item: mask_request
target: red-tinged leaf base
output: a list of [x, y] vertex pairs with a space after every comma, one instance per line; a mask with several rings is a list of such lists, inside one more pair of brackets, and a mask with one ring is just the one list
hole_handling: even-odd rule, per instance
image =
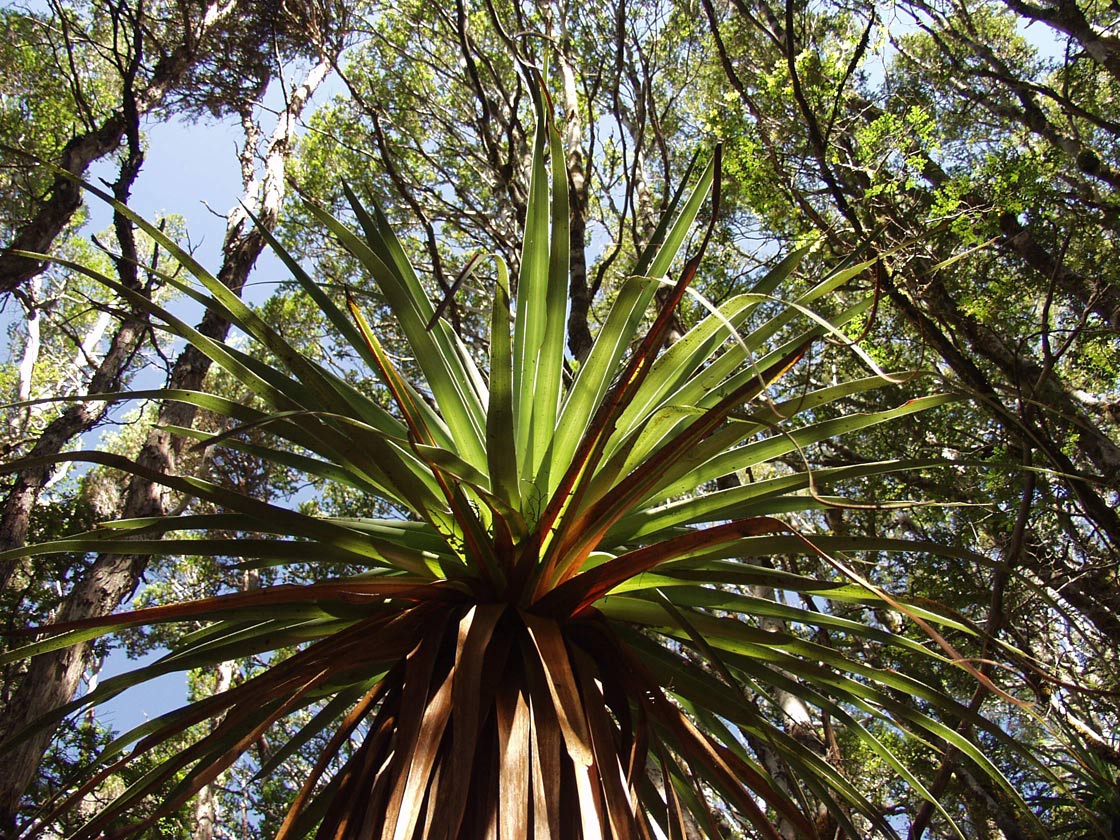
[[[676, 834], [682, 822], [681, 802], [671, 785], [651, 785], [649, 768], [672, 754], [677, 784], [699, 776], [717, 781], [720, 793], [768, 836], [777, 837], [756, 801], [759, 796], [811, 837], [816, 832], [758, 772], [698, 730], [666, 695], [596, 611], [564, 623], [501, 604], [441, 605], [439, 615], [429, 609], [414, 647], [353, 710], [295, 804], [280, 838], [301, 836], [312, 814], [322, 815], [315, 837], [321, 840], [370, 840], [374, 838], [654, 838], [660, 832]], [[357, 745], [332, 779], [324, 771], [331, 757], [341, 754], [347, 737]], [[699, 789], [689, 800], [704, 801]]]

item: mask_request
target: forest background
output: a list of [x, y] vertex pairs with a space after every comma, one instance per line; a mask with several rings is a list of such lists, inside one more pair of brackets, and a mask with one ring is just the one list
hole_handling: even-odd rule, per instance
[[[205, 260], [308, 355], [357, 376], [305, 294], [261, 255], [266, 243], [249, 215], [280, 238], [325, 285], [364, 289], [358, 267], [309, 217], [300, 195], [345, 216], [341, 182], [385, 209], [436, 292], [447, 293], [473, 252], [499, 253], [516, 266], [528, 192], [529, 96], [490, 20], [494, 13], [539, 50], [562, 133], [571, 198], [569, 355], [582, 360], [632, 257], [648, 239], [698, 148], [723, 143], [724, 193], [698, 289], [719, 304], [796, 246], [812, 244], [801, 282], [854, 254], [875, 257], [874, 269], [852, 280], [851, 295], [873, 290], [878, 304], [850, 336], [885, 370], [924, 370], [914, 393], [946, 388], [967, 398], [803, 453], [818, 468], [897, 458], [945, 460], [941, 468], [864, 480], [858, 498], [922, 500], [906, 508], [834, 507], [794, 514], [803, 530], [842, 536], [901, 536], [963, 550], [870, 557], [864, 571], [887, 590], [939, 602], [1026, 654], [1013, 668], [976, 659], [988, 680], [1030, 703], [1035, 717], [1023, 716], [965, 672], [937, 676], [947, 691], [991, 715], [1065, 777], [1064, 788], [1039, 786], [1008, 756], [1005, 771], [1055, 836], [1087, 829], [1084, 805], [1112, 832], [1120, 815], [1120, 582], [1118, 578], [1120, 233], [1120, 10], [1106, 2], [900, 0], [893, 4], [749, 0], [619, 3], [376, 3], [128, 0], [4, 7], [0, 60], [0, 239], [10, 248], [92, 262], [130, 288], [201, 320], [205, 334], [225, 337], [230, 326], [179, 301], [154, 270], [175, 272], [174, 261], [123, 216], [87, 208], [81, 190], [42, 161], [99, 181], [122, 202], [158, 175], [144, 166], [166, 123], [189, 124], [192, 135], [235, 124], [242, 193], [219, 196], [224, 240]], [[165, 471], [197, 471], [238, 490], [333, 515], [369, 515], [362, 496], [226, 449], [197, 450], [164, 428], [217, 422], [177, 404], [25, 401], [130, 388], [210, 388], [238, 400], [237, 384], [208, 373], [205, 361], [78, 274], [6, 252], [0, 256], [5, 341], [0, 390], [12, 402], [0, 415], [0, 447], [5, 461], [100, 445]], [[262, 586], [273, 570], [241, 570], [210, 558], [67, 554], [0, 562], [2, 629]], [[0, 551], [85, 530], [104, 520], [206, 506], [109, 470], [38, 467], [0, 475]], [[263, 783], [251, 777], [286, 735], [278, 731], [160, 828], [164, 837], [270, 837], [317, 751], [312, 740]], [[0, 734], [96, 685], [107, 657], [139, 656], [167, 645], [166, 628], [6, 664], [0, 676]], [[0, 820], [42, 799], [111, 735], [111, 723], [90, 713], [26, 743], [0, 770]], [[1008, 804], [950, 751], [929, 773], [932, 788], [974, 838], [1025, 836]], [[828, 756], [912, 836], [950, 836], [934, 815], [875, 756], [837, 749]], [[487, 282], [477, 277], [456, 290], [449, 316], [467, 345], [485, 345]], [[242, 682], [268, 663], [252, 657], [189, 676], [188, 699], [198, 700]], [[858, 357], [835, 353], [805, 376], [818, 386], [836, 380]], [[199, 242], [197, 224], [161, 211], [158, 225], [183, 242]], [[899, 614], [883, 609], [868, 620], [905, 633]], [[312, 563], [287, 566], [288, 582], [315, 578]], [[850, 397], [849, 411], [881, 408], [874, 394]], [[682, 331], [704, 313], [689, 302], [678, 313]], [[927, 666], [902, 659], [878, 665], [903, 671]], [[774, 557], [795, 572], [811, 560]], [[828, 721], [809, 722], [825, 744]]]

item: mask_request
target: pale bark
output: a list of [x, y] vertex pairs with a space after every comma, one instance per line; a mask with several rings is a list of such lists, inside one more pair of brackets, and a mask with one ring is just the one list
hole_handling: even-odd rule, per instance
[[[816, 739], [812, 713], [807, 704], [798, 696], [781, 688], [774, 688], [773, 695], [783, 728], [797, 740], [811, 749], [820, 752]], [[760, 740], [751, 744], [778, 787], [791, 798], [795, 795], [796, 783], [790, 776], [789, 768], [774, 749]], [[784, 840], [801, 840], [799, 830], [783, 816], [779, 816], [777, 827]], [[760, 620], [759, 628], [769, 632], [787, 633], [787, 625], [784, 620], [766, 617]], [[754, 597], [773, 601], [777, 600], [773, 587], [752, 584], [749, 588]], [[795, 680], [789, 673], [782, 671], [783, 676]]]
[[[284, 170], [299, 116], [310, 97], [329, 72], [331, 63], [324, 57], [291, 94], [272, 134], [260, 176], [247, 185], [244, 197], [229, 214], [219, 277], [234, 293], [239, 293], [264, 245], [264, 237], [247, 216], [246, 208], [255, 212], [261, 224], [271, 228], [277, 221], [285, 191]], [[47, 709], [55, 708], [71, 700], [84, 672], [88, 646], [81, 644], [33, 659], [0, 723], [0, 731], [8, 735]], [[62, 604], [57, 620], [64, 621], [108, 614], [133, 593], [146, 567], [148, 556], [104, 554], [98, 556], [84, 579], [78, 582]], [[53, 733], [48, 731], [22, 741], [10, 751], [0, 770], [0, 830], [10, 828], [18, 814], [20, 798], [31, 780]], [[192, 426], [195, 408], [168, 401], [162, 405], [157, 423], [142, 448], [136, 462], [146, 469], [165, 474], [174, 474], [186, 443], [163, 429], [168, 425]], [[134, 476], [129, 485], [121, 514], [122, 518], [165, 515], [172, 511], [176, 500], [160, 486]], [[175, 389], [200, 389], [210, 365], [209, 359], [190, 346], [175, 361], [168, 387]], [[205, 335], [220, 340], [229, 332], [229, 322], [208, 311], [197, 328]]]
[[1088, 20], [1076, 0], [1058, 0], [1041, 5], [1015, 0], [1004, 0], [1007, 6], [1022, 15], [1045, 24], [1074, 38], [1094, 61], [1106, 69], [1114, 77], [1120, 81], [1120, 39], [1112, 35], [1107, 35]]
[[1006, 801], [1006, 796], [992, 784], [990, 779], [982, 774], [974, 772], [968, 764], [963, 763], [954, 770], [967, 792], [974, 829], [986, 832], [986, 837], [1004, 840], [1042, 840], [1041, 836], [1025, 831], [1023, 822]]
[[[661, 796], [663, 800], [668, 801], [664, 775], [660, 765], [653, 755], [648, 755], [646, 762], [646, 774], [655, 788]], [[686, 809], [682, 809], [682, 815], [685, 831], [685, 840], [704, 840], [705, 835], [691, 812]]]
[[101, 311], [98, 315], [77, 349], [63, 384], [69, 383], [80, 387], [87, 371], [96, 370], [98, 364], [96, 360], [97, 350], [112, 320], [112, 315], [107, 311]]
[[[32, 511], [41, 493], [62, 475], [62, 469], [39, 465], [16, 472], [11, 488], [0, 507], [0, 551], [22, 547], [26, 541]], [[97, 364], [85, 386], [87, 394], [99, 394], [118, 390], [147, 330], [147, 319], [133, 311], [120, 323], [101, 361]], [[96, 401], [75, 401], [46, 425], [27, 454], [31, 458], [41, 458], [57, 455], [78, 436], [94, 427], [107, 415], [108, 403]], [[138, 273], [139, 261], [131, 223], [119, 212], [113, 215], [122, 254], [116, 260], [120, 283], [135, 291], [142, 292]], [[132, 108], [133, 121], [127, 132], [129, 136], [129, 154], [121, 166], [119, 177], [113, 186], [114, 195], [126, 204], [143, 161], [139, 130], [139, 117]], [[90, 360], [101, 340], [108, 317], [108, 312], [100, 314], [94, 326], [85, 338], [78, 353], [78, 359]], [[0, 591], [6, 590], [19, 561], [2, 560], [0, 564]], [[29, 398], [31, 381], [38, 348], [31, 356], [25, 353], [26, 375], [26, 393], [21, 375], [21, 399]], [[29, 288], [37, 292], [41, 279], [37, 276], [30, 279]], [[153, 258], [153, 269], [158, 261], [158, 251]]]
[[[17, 472], [11, 489], [0, 510], [0, 550], [22, 547], [26, 541], [31, 513], [40, 494], [60, 476], [61, 470], [46, 466], [35, 466]], [[125, 372], [138, 348], [147, 325], [146, 320], [134, 312], [126, 317], [117, 330], [104, 357], [86, 384], [88, 394], [119, 390]], [[57, 455], [78, 435], [91, 429], [105, 416], [109, 406], [102, 402], [75, 402], [48, 424], [27, 454], [34, 459]], [[144, 159], [140, 138], [139, 116], [131, 87], [127, 85], [125, 93], [125, 112], [130, 119], [125, 132], [128, 137], [128, 153], [121, 165], [119, 177], [113, 185], [114, 196], [126, 205]], [[142, 293], [139, 276], [139, 260], [132, 224], [122, 213], [114, 213], [114, 223], [121, 251], [115, 260], [121, 285]], [[103, 311], [83, 341], [77, 357], [88, 359], [101, 340], [108, 313]], [[6, 589], [16, 566], [15, 561], [0, 561], [0, 591]], [[36, 290], [41, 282], [38, 276], [30, 279], [30, 288]], [[152, 257], [154, 269], [158, 261], [158, 251]], [[33, 366], [32, 362], [27, 373], [29, 385]]]
[[[26, 543], [30, 515], [40, 492], [45, 488], [53, 472], [52, 467], [38, 466], [17, 472], [12, 488], [0, 508], [0, 551], [20, 547]], [[141, 317], [130, 317], [119, 326], [105, 355], [87, 385], [90, 394], [119, 390], [122, 378], [143, 337], [147, 324]], [[94, 427], [106, 414], [105, 402], [74, 402], [46, 426], [27, 455], [32, 458], [58, 454], [78, 435]], [[0, 591], [6, 588], [16, 565], [12, 561], [0, 562]]]
[[[772, 695], [777, 706], [778, 722], [790, 736], [828, 761], [824, 741], [820, 736], [812, 708], [796, 693], [775, 686]], [[789, 767], [779, 753], [765, 739], [750, 736], [747, 741], [780, 790], [792, 799], [796, 797], [798, 784], [791, 776]], [[759, 630], [783, 635], [789, 633], [788, 624], [784, 619], [765, 616], [759, 619]], [[783, 816], [779, 815], [776, 827], [783, 840], [803, 840], [799, 829]], [[778, 602], [778, 594], [773, 587], [765, 585], [749, 585], [752, 597]], [[814, 817], [819, 827], [829, 827], [834, 821], [824, 802], [817, 801]], [[722, 490], [740, 486], [741, 482], [734, 473], [717, 479], [717, 487]], [[795, 683], [798, 678], [786, 671], [774, 669]], [[749, 564], [758, 562], [758, 558], [742, 558], [742, 562]], [[749, 702], [755, 702], [753, 697], [744, 697]], [[833, 836], [826, 831], [822, 836]]]
[[[195, 818], [194, 834], [195, 840], [214, 840], [216, 828], [220, 825], [220, 804], [216, 795], [216, 790], [225, 774], [222, 774], [213, 782], [203, 787], [198, 793], [194, 808]], [[219, 694], [229, 690], [233, 682], [234, 664], [231, 660], [219, 664], [213, 694]]]
[[[227, 775], [223, 771], [213, 782], [204, 786], [198, 793], [194, 808], [195, 818], [194, 834], [195, 840], [215, 840], [217, 828], [221, 825], [221, 804], [216, 793]], [[233, 685], [236, 669], [235, 661], [230, 660], [220, 663], [217, 669], [216, 678], [209, 696], [214, 696], [228, 691]], [[242, 572], [239, 591], [244, 592], [254, 591], [260, 588], [260, 570], [253, 569]], [[216, 728], [217, 721], [211, 723], [211, 732]]]
[[1080, 718], [1071, 711], [1058, 693], [1052, 693], [1049, 699], [1050, 712], [1060, 717], [1070, 729], [1078, 733], [1092, 752], [1100, 758], [1116, 767], [1120, 767], [1120, 749], [1101, 732], [1107, 728], [1095, 722], [1091, 723]]
[[[41, 350], [41, 334], [42, 312], [40, 306], [40, 300], [42, 287], [41, 278], [35, 277], [24, 294], [20, 296], [26, 310], [26, 340], [17, 373], [17, 399], [22, 402], [31, 399], [34, 370]], [[13, 445], [18, 445], [18, 438], [27, 432], [32, 412], [31, 407], [25, 407], [13, 415], [11, 426]]]

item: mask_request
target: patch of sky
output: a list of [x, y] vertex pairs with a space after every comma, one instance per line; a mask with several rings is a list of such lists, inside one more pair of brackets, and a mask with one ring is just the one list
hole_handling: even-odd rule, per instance
[[[122, 733], [179, 707], [186, 702], [187, 675], [182, 672], [171, 672], [127, 690], [99, 706], [97, 710], [97, 718], [102, 724]], [[153, 650], [132, 660], [118, 647], [107, 657], [98, 676], [99, 684], [103, 684], [112, 677], [154, 664], [168, 652], [162, 649]]]
[[[145, 219], [154, 220], [173, 214], [183, 218], [185, 236], [178, 244], [187, 248], [204, 267], [215, 273], [220, 265], [227, 213], [236, 206], [243, 191], [238, 153], [245, 140], [238, 119], [192, 121], [177, 119], [165, 121], [150, 118], [143, 122], [145, 161], [128, 205]], [[123, 692], [98, 708], [97, 715], [101, 722], [122, 733], [186, 703], [186, 673], [169, 673]], [[261, 304], [288, 275], [278, 259], [265, 251], [250, 277], [244, 296], [251, 304]], [[108, 654], [96, 679], [103, 685], [111, 677], [150, 665], [168, 652], [160, 649], [134, 659], [117, 646]], [[89, 237], [112, 228], [112, 209], [92, 196], [87, 202], [89, 216], [79, 235]], [[117, 164], [110, 158], [91, 166], [86, 180], [103, 189], [118, 177]], [[271, 130], [275, 112], [283, 103], [282, 92], [274, 85], [259, 110], [265, 137]], [[164, 384], [164, 370], [154, 364], [131, 381], [131, 389], [158, 388]], [[203, 314], [200, 306], [180, 295], [169, 307], [174, 315], [195, 324]], [[21, 308], [11, 305], [0, 316], [0, 329], [20, 330], [23, 314]], [[78, 445], [85, 449], [96, 449], [103, 430], [115, 428], [113, 423], [85, 435]], [[112, 416], [123, 423], [138, 404], [132, 401], [122, 403]], [[162, 349], [172, 360], [183, 345], [179, 340]], [[328, 86], [316, 99], [323, 102], [338, 86]], [[85, 469], [79, 467], [70, 477], [77, 478]], [[9, 343], [9, 353], [18, 348], [16, 343]], [[307, 488], [292, 504], [307, 496]]]

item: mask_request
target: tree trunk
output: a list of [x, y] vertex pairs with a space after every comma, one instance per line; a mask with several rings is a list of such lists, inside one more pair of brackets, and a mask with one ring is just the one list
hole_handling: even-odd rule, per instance
[[[51, 467], [34, 467], [17, 473], [14, 485], [0, 508], [0, 551], [22, 547], [26, 541], [31, 513], [40, 493], [49, 480], [53, 471]], [[102, 393], [115, 391], [120, 387], [122, 376], [142, 340], [147, 322], [135, 317], [122, 322], [115, 334], [108, 350], [88, 383], [88, 393]], [[58, 454], [74, 437], [91, 429], [104, 417], [107, 410], [106, 403], [92, 401], [74, 403], [48, 425], [27, 454], [31, 458]], [[6, 588], [16, 565], [15, 561], [5, 561], [0, 564], [0, 592]]]
[[[83, 177], [91, 164], [115, 150], [123, 140], [130, 126], [125, 107], [114, 112], [95, 128], [73, 137], [65, 146], [55, 165], [69, 174], [56, 176], [48, 196], [28, 223], [18, 230], [7, 247], [0, 252], [0, 294], [13, 291], [45, 268], [44, 263], [10, 253], [17, 250], [45, 254], [82, 204], [83, 190], [73, 179]], [[170, 91], [181, 82], [199, 56], [201, 44], [210, 28], [239, 11], [239, 0], [229, 0], [224, 5], [217, 0], [209, 0], [198, 32], [185, 32], [182, 43], [160, 58], [145, 89], [135, 95], [136, 112], [143, 116], [158, 107]]]
[[[194, 840], [215, 840], [216, 830], [220, 823], [220, 810], [215, 788], [223, 777], [219, 776], [215, 781], [204, 786], [198, 793], [194, 809], [195, 815]], [[216, 683], [212, 694], [216, 695], [225, 692], [232, 686], [234, 673], [234, 662], [228, 661], [219, 665]]]
[[[31, 514], [40, 494], [55, 478], [55, 468], [40, 466], [18, 471], [11, 490], [0, 508], [0, 551], [22, 547], [26, 542]], [[120, 324], [105, 355], [97, 365], [85, 387], [85, 394], [98, 394], [117, 391], [148, 327], [147, 318], [133, 311]], [[27, 455], [32, 458], [57, 455], [77, 436], [95, 427], [108, 413], [108, 402], [85, 401], [73, 403], [46, 426]], [[122, 213], [114, 213], [114, 223], [121, 254], [116, 259], [119, 281], [127, 288], [143, 293], [139, 276], [140, 263], [132, 224]], [[144, 159], [140, 138], [139, 115], [131, 105], [126, 109], [131, 120], [126, 129], [130, 149], [112, 189], [118, 202], [127, 203]], [[107, 325], [109, 314], [104, 310], [78, 349], [74, 363], [75, 379], [80, 380], [81, 372], [93, 356]], [[30, 398], [30, 384], [38, 348], [25, 353], [25, 364], [21, 366], [20, 399]], [[0, 592], [5, 591], [20, 561], [0, 561]], [[28, 315], [29, 349], [32, 343], [33, 315]], [[33, 291], [39, 285], [39, 277], [32, 277], [30, 284]], [[152, 268], [158, 261], [158, 255], [152, 255]], [[35, 312], [34, 321], [37, 332], [38, 318]]]
[[[42, 286], [41, 278], [35, 277], [29, 284], [29, 288], [18, 296], [26, 309], [26, 339], [17, 374], [17, 400], [22, 401], [30, 400], [32, 396], [32, 383], [34, 371], [41, 349], [41, 339], [42, 311], [40, 305]], [[18, 447], [21, 438], [28, 433], [33, 412], [29, 405], [13, 415], [10, 425], [10, 430], [13, 447]], [[0, 531], [0, 540], [4, 532]]]
[[[260, 179], [247, 184], [243, 200], [229, 215], [219, 278], [233, 291], [239, 294], [265, 242], [262, 234], [252, 225], [245, 208], [255, 211], [262, 225], [273, 227], [277, 220], [285, 191], [284, 170], [299, 115], [313, 92], [329, 71], [331, 62], [323, 57], [291, 95], [272, 135]], [[0, 722], [0, 730], [6, 737], [48, 709], [56, 708], [70, 700], [81, 681], [88, 645], [80, 644], [33, 659]], [[149, 558], [141, 555], [102, 554], [68, 595], [58, 614], [59, 622], [108, 614], [135, 591]], [[0, 770], [0, 830], [9, 830], [16, 822], [20, 801], [54, 733], [50, 730], [26, 739], [11, 750]], [[158, 420], [136, 460], [143, 468], [172, 475], [187, 443], [161, 428], [168, 425], [192, 426], [196, 410], [180, 403], [164, 402]], [[168, 491], [136, 476], [130, 481], [121, 518], [167, 515], [174, 507]], [[174, 389], [199, 389], [209, 369], [210, 361], [191, 346], [177, 358], [167, 387]], [[215, 340], [223, 340], [229, 330], [229, 322], [207, 311], [197, 329]]]
[[[1039, 455], [1041, 465], [1055, 471], [1055, 481], [1064, 484], [1095, 528], [1094, 536], [1111, 551], [1120, 547], [1120, 518], [1096, 485], [1097, 481], [1112, 489], [1120, 479], [1120, 448], [1103, 425], [1095, 421], [1046, 359], [1006, 338], [996, 325], [981, 323], [964, 310], [953, 294], [945, 269], [933, 271], [932, 258], [905, 264], [906, 274], [922, 280], [905, 289], [886, 265], [880, 273], [879, 285], [901, 315], [936, 353], [1013, 444]], [[896, 242], [914, 235], [912, 210], [879, 202], [879, 214], [865, 195], [870, 184], [860, 166], [835, 167], [821, 143], [814, 143], [803, 153], [820, 172], [822, 187], [813, 195], [772, 156], [789, 189], [803, 210], [815, 196], [829, 196], [835, 210], [860, 235], [867, 231], [897, 228]], [[1023, 262], [1025, 271], [1047, 273], [1045, 278], [1083, 307], [1091, 307], [1108, 322], [1114, 319], [1112, 290], [1105, 283], [1103, 294], [1074, 272], [1067, 271], [1012, 219], [1004, 219], [1003, 251]], [[1105, 637], [1120, 642], [1120, 622], [1111, 608], [1120, 601], [1120, 584], [1103, 564], [1093, 564], [1056, 579], [1053, 569], [1037, 568], [1037, 575], [1061, 588], [1062, 597], [1084, 614]], [[793, 76], [797, 71], [795, 57], [807, 47], [780, 35], [778, 19], [763, 0], [756, 0], [753, 11], [736, 2], [745, 24], [758, 29]], [[758, 112], [726, 53], [720, 52], [726, 74], [758, 121], [763, 122], [770, 115]], [[883, 113], [856, 94], [842, 93], [848, 103], [847, 111], [871, 122]], [[948, 178], [922, 149], [910, 149], [923, 163], [923, 174], [936, 188]], [[820, 136], [819, 118], [803, 95], [799, 101], [799, 115], [810, 127], [809, 136]], [[807, 216], [842, 249], [847, 245], [819, 210]], [[842, 149], [851, 144], [832, 123], [831, 149]], [[706, 3], [710, 26], [718, 37], [718, 25], [713, 7]], [[980, 197], [964, 196], [975, 207], [984, 207]], [[773, 150], [788, 157], [788, 151], [782, 147]]]

